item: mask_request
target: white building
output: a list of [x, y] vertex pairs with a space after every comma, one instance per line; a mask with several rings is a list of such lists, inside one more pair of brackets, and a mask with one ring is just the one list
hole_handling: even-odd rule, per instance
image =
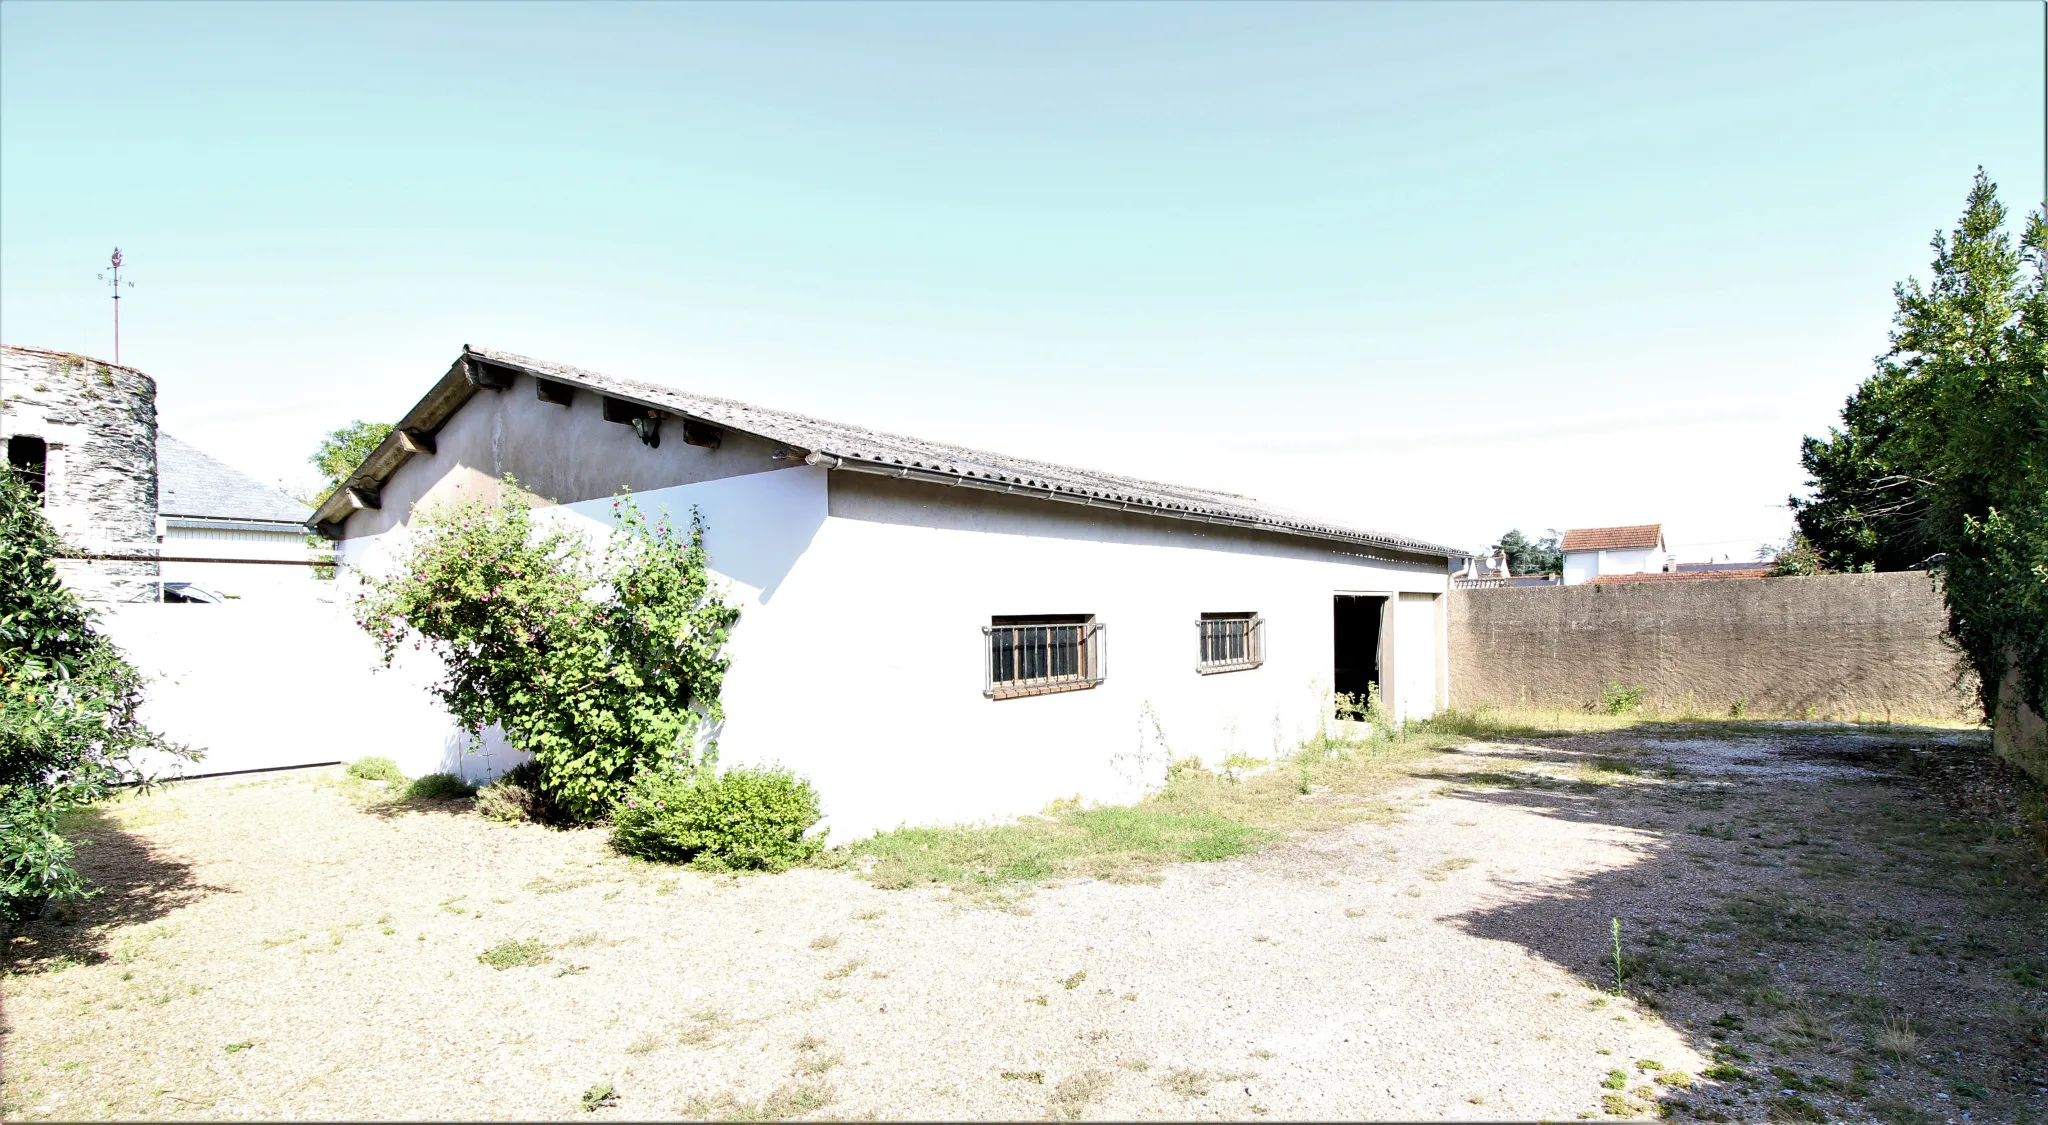
[[1568, 586], [1586, 583], [1603, 576], [1660, 573], [1670, 569], [1673, 557], [1666, 547], [1660, 524], [1598, 528], [1567, 529], [1561, 544], [1563, 559], [1563, 584]]
[[[644, 511], [705, 518], [709, 559], [742, 615], [731, 641], [720, 757], [727, 764], [779, 761], [816, 782], [838, 840], [905, 823], [963, 821], [1031, 812], [1062, 796], [1126, 801], [1163, 777], [1167, 755], [1275, 757], [1312, 732], [1335, 691], [1362, 694], [1375, 683], [1398, 717], [1428, 716], [1446, 701], [1445, 612], [1450, 549], [1409, 538], [1343, 528], [1282, 514], [1243, 496], [1118, 477], [875, 432], [468, 347], [315, 519], [353, 574], [382, 573], [420, 505], [491, 494], [507, 474], [554, 504], [543, 516], [602, 529], [614, 497], [628, 488]], [[472, 753], [449, 762], [450, 733], [393, 730], [335, 698], [362, 750], [398, 755], [410, 774], [453, 767], [470, 776], [501, 772], [514, 761], [494, 739], [490, 767]], [[434, 670], [416, 663], [397, 672], [425, 683]]]
[[157, 436], [157, 517], [164, 599], [168, 602], [250, 598], [311, 597], [319, 588], [308, 560], [317, 554], [308, 548], [310, 507], [185, 443], [160, 432]]

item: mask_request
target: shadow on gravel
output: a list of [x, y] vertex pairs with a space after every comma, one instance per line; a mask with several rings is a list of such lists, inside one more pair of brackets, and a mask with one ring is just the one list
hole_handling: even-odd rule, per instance
[[1508, 765], [1463, 776], [1440, 774], [1454, 798], [1633, 833], [1636, 862], [1452, 919], [1469, 934], [1519, 945], [1577, 975], [1594, 994], [1616, 988], [1612, 922], [1622, 923], [1622, 988], [1715, 1061], [1708, 1073], [1652, 1085], [1658, 1072], [1631, 1073], [1615, 1112], [1655, 1112], [1653, 1100], [1678, 1119], [1917, 1122], [2048, 1119], [2048, 869], [2023, 821], [2030, 815], [2030, 782], [1989, 753], [1982, 733], [1939, 728], [1757, 729], [1662, 724], [1625, 731], [1477, 748]]
[[146, 839], [123, 829], [102, 809], [88, 808], [69, 815], [64, 833], [78, 845], [73, 865], [98, 891], [88, 899], [50, 904], [37, 919], [6, 929], [4, 952], [0, 952], [0, 973], [11, 975], [49, 971], [72, 963], [97, 963], [107, 958], [108, 935], [116, 929], [157, 920], [177, 909], [218, 893], [234, 893], [233, 888], [203, 884], [195, 879], [191, 865], [151, 845]]

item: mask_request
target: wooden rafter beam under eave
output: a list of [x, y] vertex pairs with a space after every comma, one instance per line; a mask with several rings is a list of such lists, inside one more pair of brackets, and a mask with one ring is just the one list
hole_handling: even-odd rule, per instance
[[351, 486], [346, 489], [345, 497], [352, 510], [377, 510], [381, 508], [381, 498], [380, 491], [376, 489]]
[[473, 356], [466, 356], [463, 361], [465, 375], [472, 386], [500, 391], [507, 389], [513, 385], [514, 374], [511, 370], [484, 362]]
[[424, 430], [416, 429], [400, 429], [398, 433], [399, 444], [407, 453], [433, 455], [436, 451], [436, 442], [433, 434]]
[[642, 441], [651, 448], [659, 448], [660, 428], [662, 421], [670, 416], [668, 412], [610, 396], [604, 396], [602, 406], [603, 416], [607, 421], [631, 426]]
[[577, 388], [570, 384], [536, 377], [535, 383], [537, 399], [556, 405], [567, 406], [571, 405]]

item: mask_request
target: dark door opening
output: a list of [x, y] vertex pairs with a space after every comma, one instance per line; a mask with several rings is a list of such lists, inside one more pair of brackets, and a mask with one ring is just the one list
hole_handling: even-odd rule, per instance
[[45, 491], [47, 456], [47, 444], [43, 438], [29, 435], [14, 435], [9, 437], [7, 445], [8, 461], [10, 465], [41, 502]]
[[[1381, 683], [1380, 644], [1383, 613], [1387, 598], [1383, 596], [1336, 595], [1334, 599], [1334, 666], [1333, 689], [1338, 696], [1352, 696], [1362, 706], [1372, 687]], [[1347, 710], [1340, 699], [1340, 711]]]

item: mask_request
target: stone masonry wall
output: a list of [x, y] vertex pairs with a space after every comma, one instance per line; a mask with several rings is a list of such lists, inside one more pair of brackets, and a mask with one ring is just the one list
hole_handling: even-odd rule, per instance
[[1939, 590], [1928, 573], [1908, 572], [1739, 580], [1454, 590], [1448, 607], [1452, 705], [1575, 706], [1597, 703], [1608, 681], [1647, 688], [1646, 703], [1726, 714], [1738, 705], [1755, 715], [1967, 718], [1975, 714], [1974, 685], [1956, 686], [1957, 657], [1940, 639], [1947, 619]]
[[[67, 353], [4, 345], [0, 350], [0, 441], [17, 434], [41, 437], [49, 444], [44, 512], [68, 546], [85, 553], [156, 555], [157, 492], [155, 383], [142, 372]], [[158, 563], [69, 560], [59, 564], [65, 581], [87, 602], [155, 600]]]

